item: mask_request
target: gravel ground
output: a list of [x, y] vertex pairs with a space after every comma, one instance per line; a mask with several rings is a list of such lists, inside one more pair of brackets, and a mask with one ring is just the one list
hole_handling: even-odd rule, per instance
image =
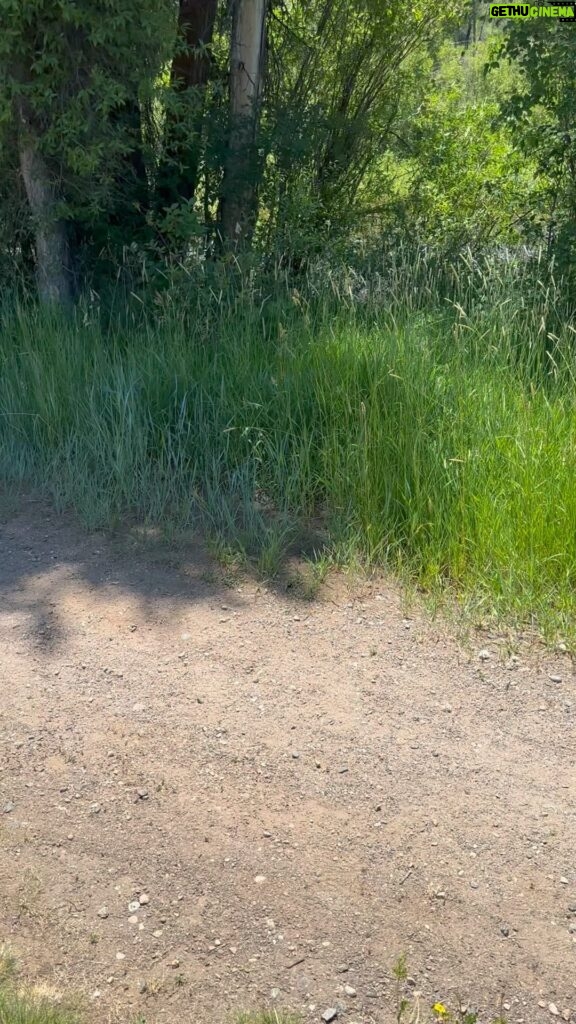
[[576, 1019], [576, 685], [569, 655], [486, 634], [472, 637], [466, 648], [417, 608], [407, 614], [399, 591], [385, 579], [351, 589], [337, 579], [310, 603], [240, 577], [227, 584], [200, 544], [170, 546], [150, 536], [144, 544], [129, 528], [112, 536], [88, 533], [38, 500], [27, 498], [3, 515], [0, 533], [0, 938], [9, 941], [29, 978], [58, 990], [79, 992], [95, 1020], [223, 1023], [239, 1008], [286, 1006], [312, 1022], [333, 1008], [343, 1022], [384, 1024], [394, 1019], [394, 963], [405, 952], [409, 976], [405, 989], [421, 991], [423, 1004], [464, 1002], [489, 1020], [501, 1004], [510, 1023]]

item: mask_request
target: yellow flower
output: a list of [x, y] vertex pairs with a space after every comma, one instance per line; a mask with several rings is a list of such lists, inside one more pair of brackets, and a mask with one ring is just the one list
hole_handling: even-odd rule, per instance
[[435, 1013], [441, 1018], [447, 1015], [448, 1011], [446, 1007], [441, 1003], [437, 1001], [432, 1008]]

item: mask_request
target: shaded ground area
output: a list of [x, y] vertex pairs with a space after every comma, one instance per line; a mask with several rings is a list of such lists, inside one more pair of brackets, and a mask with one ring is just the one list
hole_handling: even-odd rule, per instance
[[548, 1021], [551, 1002], [563, 1018], [576, 1017], [576, 798], [575, 679], [568, 655], [511, 647], [486, 635], [465, 649], [417, 612], [407, 618], [397, 591], [382, 581], [348, 594], [340, 583], [309, 604], [244, 579], [227, 586], [201, 549], [175, 551], [159, 543], [136, 544], [129, 532], [111, 538], [87, 534], [40, 503], [27, 499], [2, 517], [0, 549], [0, 938], [10, 940], [29, 977], [84, 993], [94, 1019], [222, 1022], [234, 1009], [282, 1004], [314, 1022], [330, 1006], [346, 1021], [383, 1023], [392, 1019], [394, 961], [406, 952], [410, 978], [428, 1002], [458, 998], [488, 1014], [503, 994], [509, 1021]]

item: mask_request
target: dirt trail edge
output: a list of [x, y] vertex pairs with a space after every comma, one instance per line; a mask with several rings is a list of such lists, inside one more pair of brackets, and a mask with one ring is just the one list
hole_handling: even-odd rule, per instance
[[83, 994], [93, 1020], [223, 1023], [235, 1010], [275, 1005], [294, 1009], [313, 1022], [332, 1006], [344, 1021], [384, 1023], [393, 1020], [393, 963], [405, 952], [410, 976], [407, 985], [422, 991], [425, 1003], [461, 999], [487, 1016], [502, 995], [509, 1022], [537, 1022], [576, 1015], [576, 685], [569, 657], [559, 652], [507, 657], [502, 645], [485, 638], [468, 652], [419, 613], [405, 619], [399, 594], [386, 583], [304, 604], [248, 581], [225, 588], [202, 550], [171, 558], [169, 549], [83, 533], [73, 522], [28, 499], [0, 525], [0, 939], [9, 941], [31, 979]]

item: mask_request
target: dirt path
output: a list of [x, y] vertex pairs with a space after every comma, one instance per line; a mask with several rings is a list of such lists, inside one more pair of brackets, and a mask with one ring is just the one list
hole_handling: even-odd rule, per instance
[[171, 553], [160, 545], [142, 550], [123, 539], [88, 536], [41, 504], [27, 501], [0, 526], [0, 936], [10, 940], [28, 974], [52, 985], [84, 992], [95, 1020], [222, 1023], [234, 1009], [281, 1004], [314, 1021], [330, 1006], [347, 1022], [392, 1021], [393, 963], [405, 951], [410, 974], [427, 1003], [460, 997], [487, 1015], [503, 991], [509, 1021], [550, 1021], [549, 1003], [576, 1020], [576, 683], [568, 656], [524, 654], [512, 662], [500, 643], [485, 637], [467, 652], [418, 614], [406, 621], [399, 597], [388, 585], [373, 585], [353, 598], [328, 592], [315, 603], [298, 602], [248, 582], [225, 588], [202, 552]]

